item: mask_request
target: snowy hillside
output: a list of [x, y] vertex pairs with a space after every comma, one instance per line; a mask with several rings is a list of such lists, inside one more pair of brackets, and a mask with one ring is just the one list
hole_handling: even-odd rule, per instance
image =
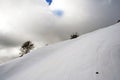
[[120, 36], [119, 38], [120, 30], [120, 24], [115, 24], [115, 25], [102, 29], [96, 31], [82, 36], [76, 39], [63, 42], [53, 45], [38, 49], [24, 56], [0, 65], [0, 80], [120, 80], [120, 61]]

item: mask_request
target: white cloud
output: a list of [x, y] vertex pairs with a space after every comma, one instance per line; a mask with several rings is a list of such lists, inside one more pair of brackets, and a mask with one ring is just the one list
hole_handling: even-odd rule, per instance
[[[22, 43], [27, 40], [31, 40], [36, 43], [39, 44], [43, 45], [44, 44], [49, 44], [63, 40], [68, 39], [71, 33], [77, 32], [80, 34], [86, 33], [97, 29], [99, 28], [108, 26], [112, 24], [116, 23], [117, 20], [120, 19], [120, 1], [118, 0], [53, 0], [53, 2], [49, 8], [46, 2], [45, 4], [45, 0], [22, 0], [18, 1], [14, 0], [1, 0], [0, 3], [0, 48], [3, 49], [4, 49], [9, 46], [10, 47], [21, 46]], [[60, 10], [65, 12], [62, 13], [64, 13], [62, 17], [57, 17], [51, 12], [55, 10]], [[6, 51], [8, 51], [7, 48]], [[2, 38], [1, 36], [2, 34]]]
[[[120, 18], [120, 14], [119, 7], [120, 9], [119, 3], [116, 6], [116, 2], [119, 2], [120, 2], [119, 0], [111, 0], [113, 1], [105, 0], [64, 0], [66, 1], [62, 0], [54, 0], [53, 4], [50, 6], [51, 10], [58, 9], [60, 9], [64, 11], [64, 15], [63, 18], [60, 18], [57, 24], [59, 23], [59, 25], [58, 25], [62, 32], [62, 30], [63, 30], [67, 31], [71, 33], [72, 31], [74, 32], [78, 30], [79, 33], [81, 34], [91, 31], [95, 30], [99, 28], [108, 26], [113, 24], [117, 22], [116, 21]], [[64, 34], [63, 31], [62, 33]], [[111, 5], [110, 3], [111, 1]]]

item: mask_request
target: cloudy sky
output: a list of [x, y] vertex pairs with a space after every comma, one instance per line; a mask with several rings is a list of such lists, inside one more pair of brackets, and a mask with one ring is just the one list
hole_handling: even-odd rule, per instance
[[[53, 0], [51, 4], [48, 3], [44, 0], [0, 0], [0, 56], [5, 56], [7, 55], [16, 54], [20, 47], [25, 41], [30, 40], [39, 45], [35, 45], [38, 46], [42, 46], [46, 44], [50, 44], [68, 39], [69, 39], [70, 35], [76, 32], [77, 32], [81, 35], [98, 29], [104, 27], [114, 24], [120, 19], [120, 0]], [[50, 2], [52, 0], [46, 0]]]

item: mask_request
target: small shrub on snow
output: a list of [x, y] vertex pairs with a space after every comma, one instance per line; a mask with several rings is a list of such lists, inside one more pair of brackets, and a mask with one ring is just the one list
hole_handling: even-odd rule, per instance
[[20, 57], [21, 57], [25, 54], [29, 53], [31, 49], [32, 50], [34, 48], [34, 44], [30, 41], [26, 41], [25, 44], [24, 42], [20, 49], [21, 53], [20, 51]]
[[79, 37], [79, 34], [77, 33], [75, 33], [71, 35], [70, 38], [71, 39], [73, 39]]

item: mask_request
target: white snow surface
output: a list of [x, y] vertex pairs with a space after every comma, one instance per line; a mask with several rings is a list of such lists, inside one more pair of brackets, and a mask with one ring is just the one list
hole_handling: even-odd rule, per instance
[[[10, 61], [6, 63], [0, 64], [0, 80], [120, 80], [120, 36], [119, 38], [120, 30], [120, 23], [119, 23], [112, 26], [95, 31], [84, 35], [80, 37], [75, 39], [62, 42], [52, 45], [48, 46], [35, 50], [28, 54], [20, 58], [15, 59]], [[100, 74], [96, 74], [97, 71]]]

